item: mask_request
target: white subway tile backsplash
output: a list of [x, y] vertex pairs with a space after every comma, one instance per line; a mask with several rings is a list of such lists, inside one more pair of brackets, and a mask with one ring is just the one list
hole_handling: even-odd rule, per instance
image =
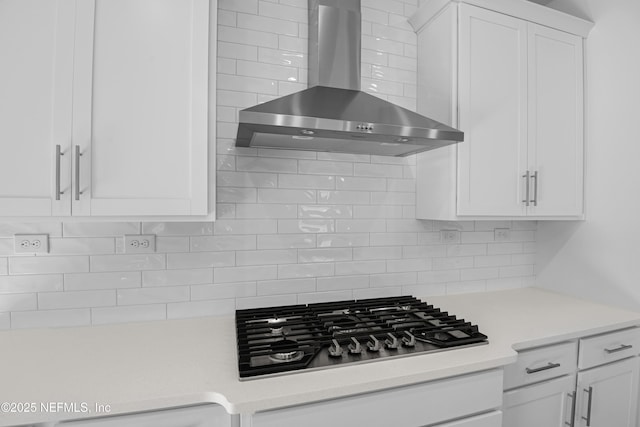
[[386, 272], [386, 268], [385, 264], [378, 261], [353, 261], [349, 262], [337, 262], [335, 265], [335, 275], [349, 275], [372, 274], [381, 273]]
[[262, 265], [281, 264], [286, 264], [296, 262], [297, 258], [297, 251], [294, 249], [282, 249], [278, 250], [267, 250], [245, 251], [237, 252], [236, 257], [236, 264], [239, 266]]
[[273, 295], [242, 298], [236, 298], [236, 309], [247, 309], [275, 306], [286, 305], [293, 305], [297, 303], [297, 296], [293, 293], [288, 295]]
[[142, 280], [143, 286], [165, 286], [188, 285], [208, 284], [213, 282], [213, 268], [190, 268], [192, 269], [169, 270], [164, 270], [146, 271], [142, 272]]
[[352, 163], [324, 161], [316, 160], [300, 160], [298, 163], [298, 173], [303, 174], [337, 175], [353, 175], [354, 166]]
[[348, 191], [344, 190], [332, 191], [319, 190], [317, 196], [317, 201], [321, 204], [342, 204], [365, 205], [370, 204], [370, 193], [362, 191]]
[[90, 325], [91, 321], [90, 308], [83, 308], [81, 309], [45, 310], [33, 311], [26, 311], [22, 312], [18, 311], [11, 313], [11, 327], [15, 329], [32, 328], [43, 328], [81, 326]]
[[257, 291], [258, 295], [296, 294], [307, 292], [314, 292], [316, 289], [316, 278], [302, 278], [300, 279], [291, 279], [267, 281], [261, 281], [257, 283]]
[[302, 263], [327, 262], [344, 261], [352, 260], [353, 258], [352, 249], [348, 248], [319, 248], [315, 249], [297, 249], [298, 257], [297, 262]]
[[259, 14], [268, 17], [289, 20], [295, 22], [306, 22], [308, 13], [307, 9], [305, 8], [290, 6], [283, 4], [278, 4], [261, 1], [259, 4]]
[[351, 218], [353, 215], [353, 208], [349, 205], [298, 205], [298, 218], [320, 219], [341, 218]]
[[350, 275], [346, 276], [322, 277], [316, 278], [317, 291], [339, 291], [345, 289], [353, 289], [368, 288], [370, 284], [370, 275]]
[[234, 313], [236, 308], [236, 299], [221, 299], [219, 300], [213, 300], [203, 301], [170, 303], [166, 305], [168, 319], [177, 319], [219, 315], [230, 315]]
[[319, 234], [317, 237], [317, 247], [346, 247], [369, 246], [370, 239], [368, 233], [338, 233], [334, 234]]
[[298, 293], [298, 304], [307, 304], [323, 302], [340, 301], [348, 300], [353, 298], [353, 294], [351, 290], [345, 290], [341, 291], [327, 292], [303, 293]]
[[292, 264], [278, 265], [278, 279], [314, 277], [329, 276], [333, 276], [336, 272], [335, 265], [332, 263], [310, 263], [304, 264], [301, 263], [297, 264]]
[[155, 222], [144, 222], [142, 225], [142, 234], [151, 234], [173, 236], [209, 235], [213, 234], [213, 222], [163, 222], [159, 223]]
[[269, 265], [267, 266], [250, 266], [232, 267], [218, 268], [214, 269], [214, 283], [219, 283], [242, 282], [260, 280], [269, 280], [278, 278], [278, 267], [274, 265]]
[[191, 287], [191, 300], [194, 301], [202, 300], [225, 299], [254, 296], [257, 295], [257, 291], [256, 282], [244, 282], [240, 283], [214, 284], [195, 285]]
[[117, 296], [117, 304], [122, 306], [129, 305], [156, 304], [184, 301], [188, 301], [190, 297], [190, 291], [189, 287], [183, 286], [176, 286], [172, 287], [169, 286], [165, 287], [148, 287], [132, 289], [120, 289], [116, 290]]
[[111, 254], [115, 253], [115, 238], [49, 238], [49, 253], [57, 255], [78, 255], [101, 254]]
[[371, 276], [371, 287], [385, 287], [403, 285], [409, 285], [417, 283], [417, 272], [392, 272], [394, 273], [376, 274]]
[[278, 187], [282, 188], [297, 189], [335, 189], [336, 185], [336, 179], [332, 176], [308, 175], [299, 175], [283, 174], [278, 176]]
[[38, 308], [42, 310], [51, 309], [67, 309], [89, 307], [116, 306], [116, 290], [94, 290], [92, 291], [76, 291], [54, 292], [43, 292], [38, 294]]
[[[64, 291], [110, 289], [141, 287], [141, 274], [138, 270], [134, 272], [116, 272], [94, 273], [76, 273], [64, 275]], [[36, 278], [37, 276], [28, 276]]]
[[234, 0], [219, 0], [218, 4], [219, 10], [226, 10], [240, 12], [255, 14], [259, 13], [258, 12], [258, 0], [244, 0], [240, 1]]
[[2, 295], [2, 298], [0, 298], [0, 312], [35, 310], [37, 309], [37, 293], [21, 293], [19, 294], [10, 294]]
[[89, 256], [35, 256], [33, 257], [17, 257], [9, 258], [9, 274], [13, 275], [28, 274], [47, 274], [64, 273], [89, 272]]
[[62, 236], [62, 224], [53, 222], [30, 223], [0, 222], [0, 237], [13, 238], [13, 234], [47, 234], [51, 237], [57, 237]]
[[256, 235], [229, 235], [227, 236], [195, 236], [191, 237], [191, 252], [198, 252], [223, 251], [244, 250], [251, 250], [256, 248]]
[[281, 234], [277, 235], [265, 235], [257, 236], [257, 249], [272, 249], [295, 248], [310, 248], [316, 246], [316, 235], [310, 234], [298, 234], [284, 235]]
[[275, 233], [277, 229], [277, 221], [269, 219], [256, 220], [244, 219], [233, 220], [233, 219], [216, 220], [214, 227], [214, 233], [216, 236], [231, 235], [262, 234], [266, 234]]
[[294, 159], [278, 158], [241, 157], [238, 157], [236, 166], [238, 171], [260, 172], [289, 173], [296, 173], [297, 169], [298, 161]]
[[193, 253], [179, 253], [167, 254], [167, 269], [189, 269], [235, 266], [235, 252], [195, 252]]
[[298, 24], [294, 22], [251, 14], [239, 13], [237, 16], [237, 27], [242, 28], [268, 32], [293, 36], [298, 36]]
[[47, 292], [58, 291], [63, 291], [63, 276], [60, 274], [54, 274], [52, 275], [36, 275], [14, 276], [0, 276], [0, 300], [4, 297], [1, 295], [20, 293]]
[[278, 233], [284, 234], [293, 233], [331, 233], [335, 232], [335, 225], [334, 220], [318, 219], [305, 219], [291, 220], [286, 219], [282, 220], [278, 220]]
[[338, 219], [336, 222], [336, 231], [340, 233], [350, 233], [373, 232], [384, 232], [386, 229], [386, 221], [383, 219]]
[[235, 215], [237, 219], [258, 219], [267, 217], [275, 219], [294, 218], [298, 218], [298, 206], [294, 204], [242, 204], [236, 206]]
[[398, 259], [402, 257], [402, 247], [358, 247], [353, 249], [353, 260], [379, 260]]
[[146, 304], [144, 305], [121, 306], [115, 307], [97, 307], [91, 309], [91, 321], [92, 325], [110, 324], [132, 322], [141, 322], [148, 321], [163, 320], [167, 318], [167, 308], [165, 304]]
[[[536, 221], [480, 221], [448, 222], [415, 220], [416, 155], [402, 158], [384, 156], [235, 147], [239, 110], [305, 89], [308, 81], [308, 0], [218, 0], [218, 61], [211, 78], [217, 80], [217, 130], [217, 221], [213, 222], [111, 222], [0, 222], [0, 328], [85, 325], [231, 314], [236, 309], [407, 294], [420, 296], [532, 286], [535, 277]], [[417, 39], [406, 18], [417, 8], [417, 0], [362, 0], [362, 89], [411, 110], [416, 110], [417, 77]], [[17, 233], [49, 233], [52, 253], [41, 256], [14, 255], [13, 235]], [[156, 253], [124, 254], [123, 234], [156, 234]], [[440, 241], [442, 230], [460, 230], [462, 239], [454, 245]], [[494, 242], [494, 228], [510, 228], [510, 240]]]
[[152, 270], [166, 267], [166, 254], [132, 254], [130, 255], [101, 255], [91, 256], [91, 271], [94, 272], [121, 271]]
[[63, 235], [65, 237], [119, 237], [126, 234], [140, 234], [140, 222], [94, 222], [90, 223], [74, 222], [70, 223], [64, 223], [62, 227]]

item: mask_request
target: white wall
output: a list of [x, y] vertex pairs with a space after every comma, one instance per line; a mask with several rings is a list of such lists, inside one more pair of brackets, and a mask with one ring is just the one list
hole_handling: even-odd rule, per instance
[[637, 46], [640, 39], [640, 3], [636, 0], [555, 0], [549, 6], [591, 19], [596, 24], [587, 41], [586, 54], [587, 86], [587, 148], [586, 197], [587, 221], [579, 223], [539, 223], [537, 272], [537, 285], [605, 302], [640, 310], [640, 220], [640, 51]]

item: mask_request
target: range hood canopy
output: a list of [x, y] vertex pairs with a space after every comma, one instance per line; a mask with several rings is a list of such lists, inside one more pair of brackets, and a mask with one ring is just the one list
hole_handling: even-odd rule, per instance
[[242, 110], [239, 114], [239, 124], [236, 145], [242, 147], [255, 147], [394, 156], [404, 156], [456, 143], [464, 140], [462, 132], [384, 100], [360, 91], [360, 0], [309, 0], [309, 74], [310, 88], [302, 91]]

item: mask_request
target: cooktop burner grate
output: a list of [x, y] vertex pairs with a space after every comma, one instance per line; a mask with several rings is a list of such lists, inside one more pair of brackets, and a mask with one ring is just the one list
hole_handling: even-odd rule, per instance
[[381, 298], [240, 310], [236, 311], [239, 374], [241, 379], [307, 369], [316, 369], [414, 354], [446, 350], [456, 347], [483, 344], [487, 343], [487, 336], [479, 332], [478, 327], [411, 296]]

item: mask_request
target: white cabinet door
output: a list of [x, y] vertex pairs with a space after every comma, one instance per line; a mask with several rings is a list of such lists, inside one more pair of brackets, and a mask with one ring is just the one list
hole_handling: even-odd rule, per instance
[[[0, 119], [0, 216], [40, 216], [65, 215], [70, 212], [69, 195], [67, 191], [57, 201], [55, 195], [56, 170], [55, 159], [55, 146], [60, 145], [62, 151], [68, 151], [71, 140], [71, 90], [73, 59], [73, 25], [75, 0], [1, 0], [0, 5]], [[61, 186], [65, 188], [69, 187], [69, 156], [61, 156], [62, 179]]]
[[221, 406], [215, 405], [204, 405], [198, 406], [126, 415], [107, 417], [96, 419], [90, 419], [78, 421], [63, 422], [58, 425], [61, 427], [230, 427], [231, 424], [230, 417]]
[[503, 425], [510, 427], [563, 427], [566, 423], [571, 424], [572, 412], [576, 379], [576, 375], [572, 375], [524, 387], [504, 393], [503, 398]]
[[588, 427], [636, 427], [636, 416], [638, 401], [639, 361], [637, 357], [584, 371], [578, 373], [577, 400], [575, 426]]
[[521, 192], [523, 187], [521, 175], [526, 168], [527, 144], [526, 124], [527, 94], [527, 26], [525, 21], [462, 3], [460, 7], [459, 74], [459, 128], [465, 132], [465, 141], [458, 145], [458, 215], [494, 215], [519, 216], [525, 214]]
[[558, 215], [576, 216], [583, 214], [583, 166], [583, 43], [580, 37], [546, 27], [529, 23], [528, 28], [528, 78], [529, 82], [528, 99], [528, 168], [538, 179], [532, 179], [531, 204], [529, 208], [529, 215], [549, 216]]
[[182, 215], [207, 214], [207, 176], [208, 168], [207, 137], [209, 0], [78, 0], [73, 91], [73, 171], [74, 187], [72, 215]]

